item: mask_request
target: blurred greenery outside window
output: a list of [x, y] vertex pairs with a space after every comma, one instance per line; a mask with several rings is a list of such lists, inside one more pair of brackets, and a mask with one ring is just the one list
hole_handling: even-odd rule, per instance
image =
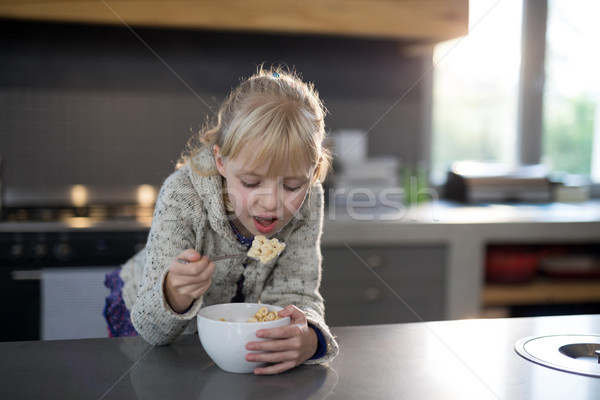
[[600, 143], [600, 110], [597, 106], [600, 102], [600, 53], [597, 48], [600, 37], [600, 26], [598, 19], [600, 12], [600, 3], [596, 0], [549, 0], [547, 21], [544, 102], [543, 115], [543, 134], [542, 161], [559, 173], [582, 175], [600, 183], [600, 158], [600, 152], [597, 150], [593, 161], [594, 134]]
[[[523, 1], [471, 0], [469, 8], [469, 35], [437, 45], [434, 51], [433, 133], [431, 166], [433, 183], [440, 184], [445, 181], [446, 173], [454, 161], [471, 160], [498, 162], [515, 166], [518, 162], [517, 122]], [[546, 34], [546, 49], [541, 161], [557, 175], [576, 175], [600, 183], [600, 148], [600, 132], [600, 54], [596, 49], [600, 31], [600, 25], [595, 20], [600, 13], [600, 3], [596, 0], [548, 0], [548, 12]]]

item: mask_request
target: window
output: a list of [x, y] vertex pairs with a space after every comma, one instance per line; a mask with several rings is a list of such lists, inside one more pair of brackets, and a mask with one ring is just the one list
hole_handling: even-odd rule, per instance
[[[519, 163], [520, 143], [518, 133], [519, 84], [521, 63], [521, 29], [524, 1], [475, 0], [470, 2], [470, 33], [466, 37], [439, 44], [434, 51], [434, 73], [432, 162], [432, 182], [438, 184], [443, 183], [449, 166], [455, 161], [471, 160], [500, 162], [509, 166]], [[546, 65], [540, 75], [544, 77], [542, 115], [526, 118], [535, 118], [540, 129], [535, 133], [524, 131], [522, 135], [538, 135], [538, 140], [526, 141], [534, 144], [540, 162], [546, 165], [558, 176], [574, 175], [600, 183], [600, 106], [600, 53], [596, 50], [600, 32], [600, 25], [596, 20], [600, 12], [600, 2], [593, 0], [548, 0], [546, 27], [546, 44], [545, 59], [539, 62]]]
[[596, 1], [548, 0], [548, 10], [546, 40], [546, 77], [544, 93], [542, 151], [543, 161], [559, 174], [572, 174], [582, 176], [600, 183], [600, 108], [596, 106], [600, 103], [600, 53], [597, 49], [600, 36], [600, 25], [597, 18], [600, 13], [600, 2]]
[[434, 183], [442, 183], [452, 162], [462, 160], [490, 161], [511, 164], [516, 162], [516, 132], [520, 61], [522, 1], [477, 0], [469, 3], [469, 32], [467, 36], [437, 45], [434, 51], [433, 140], [431, 178]]

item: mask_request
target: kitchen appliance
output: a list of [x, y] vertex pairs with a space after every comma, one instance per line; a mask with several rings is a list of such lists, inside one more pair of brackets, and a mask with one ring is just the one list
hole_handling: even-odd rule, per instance
[[0, 341], [84, 338], [109, 336], [102, 314], [105, 298], [110, 292], [104, 285], [104, 274], [115, 269], [144, 247], [151, 220], [146, 207], [110, 205], [112, 206], [36, 208], [4, 208], [0, 222], [0, 311], [7, 322], [0, 334]]
[[400, 163], [397, 157], [389, 156], [368, 157], [368, 147], [367, 134], [360, 130], [339, 130], [333, 134], [334, 148], [334, 167], [335, 173], [333, 179], [334, 187], [332, 191], [328, 191], [329, 198], [327, 204], [331, 207], [338, 207], [346, 211], [353, 219], [369, 218], [375, 209], [382, 211], [390, 211], [394, 213], [403, 208], [404, 195], [400, 185], [401, 180], [399, 175]]
[[458, 162], [453, 165], [452, 169], [448, 172], [445, 190], [448, 199], [466, 203], [503, 203], [526, 202], [539, 203], [552, 201], [551, 183], [547, 176], [547, 172], [543, 166], [534, 165], [515, 168], [510, 168], [501, 164], [477, 162]]

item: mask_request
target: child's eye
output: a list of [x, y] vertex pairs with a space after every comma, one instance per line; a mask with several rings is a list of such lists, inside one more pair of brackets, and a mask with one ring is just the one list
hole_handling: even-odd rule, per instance
[[239, 181], [243, 184], [241, 185], [248, 188], [253, 188], [258, 187], [258, 186], [260, 183], [261, 182], [249, 183], [242, 180]]
[[287, 191], [293, 192], [298, 190], [302, 187], [301, 185], [299, 186], [294, 187], [286, 185], [283, 185], [284, 189]]

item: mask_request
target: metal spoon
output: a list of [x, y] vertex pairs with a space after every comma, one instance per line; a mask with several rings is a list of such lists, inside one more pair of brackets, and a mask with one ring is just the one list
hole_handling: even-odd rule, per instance
[[[232, 258], [237, 258], [246, 257], [246, 256], [253, 259], [260, 260], [260, 257], [251, 256], [246, 253], [230, 255], [224, 255], [210, 258], [210, 261], [217, 261]], [[286, 247], [286, 243], [280, 242], [283, 244], [283, 248], [278, 251], [273, 257], [279, 256], [283, 251]], [[189, 261], [179, 258], [178, 257], [178, 262], [183, 264], [187, 264], [190, 262]]]
[[[246, 253], [241, 253], [243, 254], [225, 255], [210, 258], [210, 261], [217, 261], [232, 258], [239, 258], [243, 257], [247, 255]], [[178, 258], [178, 262], [182, 264], [188, 264], [189, 262], [190, 261], [180, 258]]]

